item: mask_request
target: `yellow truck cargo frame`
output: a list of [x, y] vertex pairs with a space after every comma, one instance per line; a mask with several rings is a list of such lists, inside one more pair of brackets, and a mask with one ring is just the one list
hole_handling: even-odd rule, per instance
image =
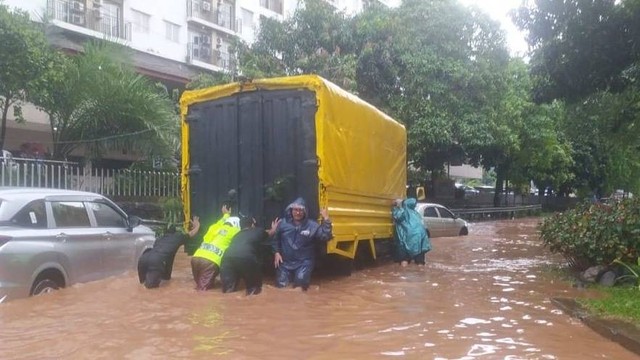
[[[193, 171], [190, 161], [195, 154], [191, 154], [190, 133], [192, 108], [218, 100], [220, 101], [257, 92], [290, 90], [294, 91], [303, 90], [315, 93], [315, 151], [317, 159], [317, 203], [320, 208], [327, 208], [333, 224], [334, 237], [327, 245], [326, 252], [353, 259], [360, 242], [366, 242], [375, 260], [376, 256], [375, 240], [393, 238], [393, 225], [390, 211], [394, 199], [403, 198], [406, 192], [406, 132], [404, 126], [373, 106], [321, 77], [313, 75], [298, 76], [264, 79], [235, 83], [199, 90], [185, 91], [180, 102], [182, 129], [182, 174], [181, 181], [185, 220], [188, 224], [192, 214], [191, 205], [195, 196], [192, 192], [191, 175]], [[200, 121], [216, 121], [215, 116], [201, 116]], [[313, 209], [312, 213], [317, 214], [319, 209]]]

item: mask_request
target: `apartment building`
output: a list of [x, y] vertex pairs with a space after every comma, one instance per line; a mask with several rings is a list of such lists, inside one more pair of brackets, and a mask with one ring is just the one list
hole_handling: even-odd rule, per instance
[[[299, 4], [299, 0], [4, 0], [5, 5], [29, 11], [35, 21], [45, 20], [50, 23], [49, 38], [54, 46], [80, 52], [84, 41], [93, 38], [102, 38], [124, 44], [134, 50], [134, 63], [140, 72], [169, 83], [184, 84], [194, 75], [202, 71], [234, 72], [237, 66], [229, 51], [231, 40], [238, 37], [249, 43], [254, 41], [260, 17], [269, 17], [282, 20], [291, 15]], [[351, 14], [359, 12], [367, 5], [375, 2], [383, 4], [399, 0], [325, 0], [337, 9]]]
[[[84, 42], [93, 38], [107, 39], [127, 46], [132, 49], [132, 59], [137, 71], [163, 83], [170, 88], [181, 88], [197, 74], [205, 72], [236, 73], [236, 62], [230, 51], [231, 40], [238, 37], [249, 43], [254, 41], [260, 18], [267, 17], [282, 20], [291, 15], [299, 4], [299, 0], [4, 0], [4, 5], [28, 11], [35, 21], [48, 21], [47, 36], [52, 45], [73, 52], [80, 52]], [[19, 124], [9, 117], [6, 149], [16, 151], [25, 142], [44, 142], [51, 138], [46, 116], [32, 107], [26, 106], [24, 110], [27, 124]], [[355, 13], [371, 2], [383, 2], [383, 0], [325, 0], [340, 10], [349, 13]]]

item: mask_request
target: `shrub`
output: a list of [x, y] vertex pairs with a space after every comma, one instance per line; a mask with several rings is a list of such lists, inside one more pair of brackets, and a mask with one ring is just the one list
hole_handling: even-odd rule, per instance
[[568, 211], [556, 214], [543, 222], [541, 228], [541, 238], [545, 244], [552, 252], [562, 254], [574, 270], [581, 271], [593, 265], [610, 265], [615, 259], [636, 264], [640, 242], [640, 199], [625, 199], [621, 201], [609, 203], [583, 203]]

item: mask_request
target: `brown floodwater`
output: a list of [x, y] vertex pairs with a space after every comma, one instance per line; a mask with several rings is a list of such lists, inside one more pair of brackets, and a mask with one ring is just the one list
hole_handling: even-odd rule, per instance
[[357, 359], [403, 357], [414, 359], [636, 359], [634, 354], [600, 336], [550, 304], [551, 297], [592, 296], [588, 291], [574, 288], [569, 283], [554, 280], [547, 269], [563, 260], [547, 253], [542, 247], [536, 233], [537, 219], [519, 219], [471, 224], [470, 237], [432, 239], [434, 248], [425, 267], [410, 266], [405, 268], [389, 263], [358, 271], [349, 277], [335, 278], [314, 277], [308, 293], [295, 289], [280, 290], [268, 285], [259, 296], [246, 297], [243, 292], [224, 295], [217, 289], [202, 294], [193, 290], [188, 257], [180, 251], [176, 260], [173, 279], [157, 290], [147, 290], [138, 284], [135, 272], [97, 282], [82, 284], [39, 297], [12, 301], [0, 306], [0, 359], [149, 359], [182, 358], [204, 359], [217, 358], [240, 359]]

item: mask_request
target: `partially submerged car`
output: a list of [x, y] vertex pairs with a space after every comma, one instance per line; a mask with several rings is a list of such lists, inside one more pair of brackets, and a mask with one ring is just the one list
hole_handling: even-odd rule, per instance
[[416, 205], [416, 209], [423, 217], [423, 222], [428, 231], [429, 237], [436, 237], [459, 236], [468, 235], [469, 231], [468, 223], [454, 214], [444, 206], [433, 203], [419, 203]]
[[129, 216], [112, 201], [99, 194], [77, 191], [52, 189], [0, 187], [0, 303], [12, 299], [45, 293], [77, 283], [92, 281], [119, 274], [136, 267], [137, 261], [143, 252], [153, 247], [155, 235], [151, 229], [140, 224], [140, 218]]

